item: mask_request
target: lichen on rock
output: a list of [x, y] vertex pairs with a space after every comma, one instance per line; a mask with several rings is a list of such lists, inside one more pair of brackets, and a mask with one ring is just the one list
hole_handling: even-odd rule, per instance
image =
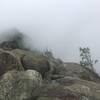
[[36, 96], [35, 94], [34, 96], [34, 93], [35, 89], [42, 85], [42, 79], [41, 75], [37, 72], [33, 70], [28, 70], [26, 71], [10, 71], [3, 75], [0, 81], [0, 100], [32, 100], [30, 99]]

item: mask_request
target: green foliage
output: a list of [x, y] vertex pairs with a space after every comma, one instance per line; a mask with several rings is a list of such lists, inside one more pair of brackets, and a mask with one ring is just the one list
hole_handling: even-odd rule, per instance
[[98, 61], [99, 60], [94, 60], [92, 59], [90, 50], [87, 46], [87, 48], [81, 48], [80, 46], [80, 53], [81, 61], [80, 62], [81, 66], [86, 67], [94, 71], [94, 67], [93, 69], [94, 63], [95, 65]]

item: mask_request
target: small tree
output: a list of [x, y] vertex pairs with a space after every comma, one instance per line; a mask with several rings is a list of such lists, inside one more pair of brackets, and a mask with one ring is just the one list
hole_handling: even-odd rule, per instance
[[81, 48], [80, 46], [80, 53], [81, 61], [80, 62], [81, 66], [86, 67], [92, 70], [93, 71], [94, 71], [94, 67], [93, 69], [94, 64], [95, 64], [99, 61], [97, 60], [93, 60], [91, 56], [90, 50], [87, 46], [87, 48]]

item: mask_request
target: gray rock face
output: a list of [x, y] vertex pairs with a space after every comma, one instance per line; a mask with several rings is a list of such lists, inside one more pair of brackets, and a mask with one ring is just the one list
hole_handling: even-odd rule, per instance
[[38, 71], [40, 74], [41, 72], [42, 77], [44, 78], [46, 73], [50, 70], [50, 66], [48, 60], [46, 60], [46, 59], [42, 57], [43, 58], [33, 57], [35, 56], [32, 57], [28, 56], [24, 56], [21, 60], [21, 62], [25, 70], [32, 69]]
[[0, 49], [0, 76], [7, 72], [7, 71], [15, 69], [16, 70], [24, 70], [21, 64], [19, 59], [17, 59], [17, 57], [13, 54], [11, 52]]
[[66, 78], [61, 78], [56, 80], [51, 83], [44, 85], [40, 90], [40, 94], [37, 100], [100, 100], [100, 85], [96, 83], [89, 81], [83, 80], [79, 78], [69, 77], [64, 77]]
[[37, 72], [33, 70], [28, 70], [26, 71], [10, 71], [3, 75], [1, 79], [0, 80], [0, 100], [30, 100], [36, 96], [36, 94], [34, 94], [34, 93], [37, 87], [39, 88], [40, 85], [41, 87], [42, 81], [41, 75]]
[[41, 91], [39, 98], [36, 100], [82, 100], [80, 98], [80, 94], [78, 94], [63, 86], [56, 83], [52, 83], [47, 85], [46, 84], [43, 88], [42, 86], [43, 90], [42, 88]]

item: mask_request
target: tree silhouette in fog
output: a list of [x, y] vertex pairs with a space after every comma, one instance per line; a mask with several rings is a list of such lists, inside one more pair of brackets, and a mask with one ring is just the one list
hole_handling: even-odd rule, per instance
[[80, 64], [83, 68], [84, 67], [91, 69], [93, 72], [94, 70], [94, 66], [93, 68], [94, 64], [95, 64], [99, 61], [97, 60], [93, 60], [91, 56], [90, 48], [86, 47], [87, 48], [81, 48], [80, 46], [80, 58], [81, 56]]

